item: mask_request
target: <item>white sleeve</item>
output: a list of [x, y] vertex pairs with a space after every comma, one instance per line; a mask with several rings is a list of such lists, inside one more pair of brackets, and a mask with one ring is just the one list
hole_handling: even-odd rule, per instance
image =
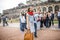
[[26, 16], [29, 16], [28, 12]]
[[21, 16], [18, 18], [21, 19]]
[[43, 14], [41, 14], [41, 17], [43, 17]]

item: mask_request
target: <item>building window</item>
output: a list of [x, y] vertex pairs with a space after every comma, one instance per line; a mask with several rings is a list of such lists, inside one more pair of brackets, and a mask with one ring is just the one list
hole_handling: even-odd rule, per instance
[[24, 14], [24, 11], [22, 11], [21, 14]]
[[48, 9], [48, 11], [53, 11], [52, 7], [50, 6]]
[[34, 12], [36, 12], [36, 9], [34, 9]]
[[55, 0], [48, 0], [48, 2], [55, 2]]
[[28, 10], [25, 10], [26, 13]]
[[33, 0], [31, 1], [35, 1], [37, 0]]
[[55, 7], [55, 11], [59, 11], [59, 6], [57, 4]]
[[46, 11], [46, 7], [43, 7], [43, 12]]

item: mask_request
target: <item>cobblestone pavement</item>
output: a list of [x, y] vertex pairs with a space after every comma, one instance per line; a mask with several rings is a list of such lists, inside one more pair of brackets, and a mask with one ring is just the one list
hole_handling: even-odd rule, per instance
[[[3, 27], [2, 24], [0, 24], [0, 40], [23, 40], [24, 39], [24, 34], [25, 32], [22, 32], [20, 31], [20, 26], [19, 26], [19, 23], [9, 23], [9, 26]], [[56, 24], [55, 25], [50, 27], [50, 28], [45, 28], [44, 26], [41, 30], [40, 29], [38, 29], [38, 32], [37, 33], [38, 33], [38, 38], [34, 38], [34, 40], [60, 40], [60, 29], [58, 29], [58, 25]], [[39, 27], [38, 27], [39, 28]], [[57, 29], [57, 30], [56, 30]]]
[[[21, 24], [19, 23], [8, 23], [9, 25], [5, 27], [21, 27], [19, 25]], [[0, 25], [1, 26], [3, 26], [2, 22]]]
[[[0, 40], [23, 40], [24, 38], [24, 33], [26, 32], [21, 32], [19, 28], [17, 27], [0, 27]], [[38, 38], [34, 38], [34, 40], [60, 40], [60, 30], [52, 30], [48, 28], [42, 30], [38, 30], [37, 34], [38, 32]]]

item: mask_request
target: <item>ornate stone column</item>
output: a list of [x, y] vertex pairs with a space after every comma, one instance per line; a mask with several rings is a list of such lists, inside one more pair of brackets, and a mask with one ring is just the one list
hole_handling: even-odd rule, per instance
[[46, 6], [46, 12], [48, 12], [48, 6]]
[[41, 5], [40, 9], [42, 13], [43, 11], [43, 9]]
[[53, 10], [53, 13], [55, 13], [55, 5], [52, 6]]

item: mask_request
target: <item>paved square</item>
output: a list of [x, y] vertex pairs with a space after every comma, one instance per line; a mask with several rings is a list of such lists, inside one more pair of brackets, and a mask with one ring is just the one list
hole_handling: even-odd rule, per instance
[[[0, 40], [23, 40], [24, 38], [24, 33], [26, 32], [21, 32], [19, 28], [15, 27], [0, 27]], [[39, 30], [38, 31], [38, 38], [34, 38], [34, 40], [60, 40], [60, 30], [53, 30], [46, 28], [47, 29]]]
[[[21, 32], [20, 29], [19, 23], [9, 23], [9, 26], [2, 27], [2, 24], [0, 24], [0, 40], [24, 40], [24, 33], [26, 32]], [[34, 40], [60, 40], [60, 30], [55, 30], [58, 29], [58, 27], [56, 23], [55, 25], [50, 27], [51, 28], [47, 28], [43, 27], [42, 30], [38, 30], [37, 34], [38, 32], [38, 38], [34, 38]]]

